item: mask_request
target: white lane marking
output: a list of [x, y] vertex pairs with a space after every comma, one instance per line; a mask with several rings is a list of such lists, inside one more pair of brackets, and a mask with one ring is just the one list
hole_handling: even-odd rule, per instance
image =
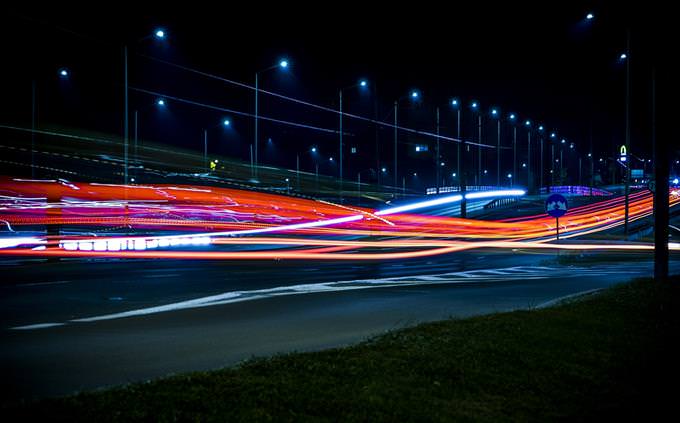
[[601, 291], [604, 288], [596, 288], [571, 294], [559, 297], [542, 303], [535, 306], [534, 308], [538, 309], [550, 307], [557, 304], [570, 299], [588, 295], [594, 293]]
[[22, 326], [14, 327], [13, 327], [9, 329], [16, 330], [27, 330], [40, 329], [52, 327], [62, 326], [66, 324], [67, 323], [38, 323], [40, 324], [35, 324]]
[[74, 281], [68, 280], [64, 280], [66, 281], [60, 281], [40, 282], [35, 283], [19, 284], [14, 285], [18, 287], [39, 286], [51, 285], [64, 284], [69, 283]]
[[[61, 323], [47, 323], [15, 327], [9, 329], [38, 329], [72, 323], [92, 322], [155, 314], [165, 312], [220, 305], [282, 296], [379, 288], [407, 287], [425, 285], [467, 284], [471, 282], [501, 282], [511, 280], [532, 280], [560, 278], [577, 278], [587, 273], [591, 276], [598, 274], [589, 268], [564, 267], [552, 268], [544, 266], [515, 266], [510, 268], [500, 269], [481, 269], [435, 275], [421, 275], [374, 279], [367, 279], [283, 286], [256, 290], [234, 291], [157, 306], [103, 315], [74, 319]], [[627, 275], [631, 276], [640, 269], [630, 269]], [[621, 269], [612, 266], [613, 271], [619, 273]], [[611, 274], [603, 271], [602, 276]]]
[[180, 276], [180, 274], [178, 273], [170, 273], [168, 274], [157, 274], [145, 275], [142, 277], [147, 278], [154, 278], [169, 277], [173, 277]]

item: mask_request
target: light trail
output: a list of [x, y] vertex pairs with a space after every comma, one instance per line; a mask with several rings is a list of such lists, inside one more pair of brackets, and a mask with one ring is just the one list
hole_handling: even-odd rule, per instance
[[[492, 221], [412, 214], [418, 210], [460, 202], [462, 195], [453, 195], [377, 210], [339, 205], [327, 202], [227, 188], [172, 185], [131, 185], [73, 183], [65, 180], [29, 180], [0, 178], [0, 219], [15, 230], [11, 236], [0, 236], [0, 255], [26, 256], [174, 258], [240, 260], [256, 259], [333, 260], [384, 260], [422, 257], [480, 248], [615, 250], [647, 251], [651, 245], [635, 244], [554, 244], [555, 220], [544, 215]], [[567, 239], [614, 228], [623, 224], [624, 198], [618, 197], [575, 208], [560, 220], [561, 237]], [[648, 191], [630, 195], [630, 221], [650, 216], [652, 208], [652, 196]], [[520, 189], [466, 194], [467, 200], [524, 195]], [[75, 235], [38, 235], [25, 229], [36, 225], [66, 228]], [[670, 206], [680, 203], [680, 195], [671, 195]], [[128, 234], [117, 234], [118, 228], [127, 228]], [[246, 247], [257, 251], [232, 251]]]

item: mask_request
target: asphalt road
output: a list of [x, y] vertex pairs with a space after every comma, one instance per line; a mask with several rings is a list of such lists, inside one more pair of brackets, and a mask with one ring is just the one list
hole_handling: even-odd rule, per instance
[[[652, 272], [651, 255], [600, 253], [557, 259], [555, 253], [476, 251], [429, 259], [373, 263], [229, 262], [157, 261], [69, 261], [58, 263], [25, 263], [1, 262], [2, 280], [0, 287], [0, 370], [3, 375], [1, 386], [7, 400], [72, 393], [81, 390], [150, 379], [186, 371], [212, 369], [230, 365], [251, 357], [345, 345], [393, 329], [425, 321], [533, 307], [563, 296], [604, 287]], [[670, 268], [680, 272], [680, 257], [675, 256]]]

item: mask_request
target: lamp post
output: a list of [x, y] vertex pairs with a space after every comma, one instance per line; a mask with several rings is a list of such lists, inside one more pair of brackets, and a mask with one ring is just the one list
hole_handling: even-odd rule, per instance
[[516, 122], [516, 116], [513, 112], [509, 115], [509, 119], [513, 126], [513, 170], [512, 174], [515, 175], [517, 174], [517, 128], [515, 124]]
[[539, 184], [539, 188], [538, 193], [540, 194], [543, 187], [544, 169], [544, 140], [543, 135], [544, 127], [541, 125], [539, 125], [538, 130], [539, 135], [540, 153], [540, 169]]
[[[128, 161], [129, 139], [129, 117], [128, 112], [129, 108], [128, 93], [128, 48], [127, 44], [123, 46], [124, 81], [124, 157], [124, 184], [127, 185], [128, 181]], [[143, 37], [136, 42], [139, 42], [153, 36], [158, 39], [165, 39], [166, 35], [165, 31], [159, 28], [152, 34]], [[64, 77], [68, 76], [68, 70], [63, 70], [59, 73]], [[65, 71], [67, 75], [63, 75]]]
[[231, 127], [231, 120], [228, 118], [224, 118], [222, 121], [208, 128], [203, 129], [204, 151], [204, 165], [208, 171], [208, 130], [220, 126], [224, 127], [225, 129]]
[[531, 124], [530, 120], [526, 120], [525, 125], [527, 129], [527, 147], [528, 145], [527, 152], [527, 188], [528, 192], [533, 192], [532, 188], [531, 161]]
[[[625, 108], [625, 143], [626, 151], [631, 155], [630, 134], [630, 57], [627, 56], [630, 54], [630, 29], [627, 29], [626, 38], [626, 52], [620, 55], [620, 59], [626, 61], [626, 84], [625, 97], [626, 101]], [[624, 233], [624, 237], [628, 239], [629, 223], [629, 204], [630, 182], [630, 178], [631, 174], [630, 170], [630, 166], [628, 166], [625, 172], [626, 176], [625, 181], [625, 210]]]
[[500, 115], [497, 109], [493, 108], [491, 111], [491, 116], [497, 119], [497, 186], [501, 187], [500, 186], [500, 164], [501, 142], [501, 128]]
[[[397, 186], [398, 182], [398, 105], [401, 100], [407, 97], [407, 96], [403, 96], [394, 101], [394, 166], [394, 184], [395, 190], [398, 190]], [[408, 96], [412, 101], [417, 101], [420, 95], [417, 90], [412, 90]]]
[[[478, 140], [477, 138], [478, 146], [478, 162], [476, 178], [476, 185], [479, 186], [481, 185], [481, 170], [482, 172], [481, 159], [481, 114], [478, 113], [477, 118]], [[471, 108], [473, 111], [473, 113], [479, 111], [479, 104], [476, 100], [471, 103]]]
[[283, 69], [287, 69], [289, 65], [288, 59], [281, 59], [279, 63], [268, 67], [259, 71], [255, 72], [255, 87], [254, 110], [254, 159], [255, 177], [257, 180], [258, 174], [258, 167], [259, 161], [258, 156], [259, 118], [259, 75], [267, 71], [278, 68]]
[[368, 82], [366, 80], [362, 79], [355, 84], [339, 89], [339, 187], [340, 203], [342, 203], [343, 197], [343, 131], [343, 90], [354, 87], [359, 86], [362, 88], [366, 88], [368, 86]]
[[[465, 219], [466, 216], [466, 201], [465, 197], [466, 185], [466, 181], [465, 160], [461, 160], [461, 150], [464, 155], [467, 148], [466, 142], [461, 138], [461, 109], [459, 99], [452, 99], [451, 104], [454, 109], [456, 109], [457, 115], [457, 137], [458, 141], [457, 150], [457, 168], [456, 172], [458, 173], [459, 191], [461, 193], [462, 197], [460, 208], [460, 216]], [[462, 145], [462, 151], [461, 148], [461, 143]]]

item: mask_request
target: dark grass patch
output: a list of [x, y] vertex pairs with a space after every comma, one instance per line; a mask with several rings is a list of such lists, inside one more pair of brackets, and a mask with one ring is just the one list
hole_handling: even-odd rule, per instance
[[680, 367], [678, 363], [680, 316], [680, 278], [676, 278], [673, 284], [642, 280], [612, 288], [586, 299], [547, 309], [489, 315], [469, 319], [435, 322], [389, 333], [352, 347], [250, 360], [239, 367], [210, 372], [200, 372], [109, 390], [12, 406], [2, 411], [14, 421], [45, 420], [83, 421], [178, 420], [278, 421], [418, 421], [579, 420], [652, 419], [672, 409]]

